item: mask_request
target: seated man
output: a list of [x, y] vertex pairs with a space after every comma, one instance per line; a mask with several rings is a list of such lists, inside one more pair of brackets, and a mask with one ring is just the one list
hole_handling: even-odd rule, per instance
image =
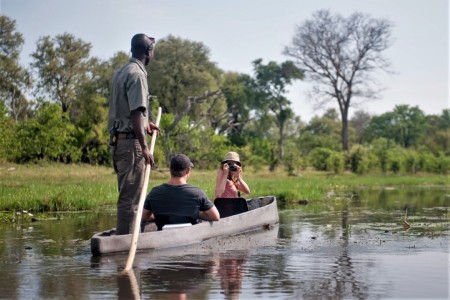
[[191, 172], [193, 165], [189, 158], [183, 154], [178, 154], [171, 159], [170, 166], [171, 177], [167, 183], [154, 187], [150, 192], [145, 200], [142, 218], [142, 222], [155, 220], [159, 231], [164, 224], [160, 223], [188, 223], [190, 222], [195, 224], [197, 219], [212, 221], [217, 221], [221, 219], [217, 209], [200, 188], [187, 184], [187, 180]]

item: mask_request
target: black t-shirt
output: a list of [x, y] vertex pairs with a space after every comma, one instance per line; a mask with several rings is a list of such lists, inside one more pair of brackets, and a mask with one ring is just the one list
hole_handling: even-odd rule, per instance
[[206, 211], [213, 207], [214, 205], [200, 188], [188, 184], [180, 185], [176, 185], [163, 184], [153, 188], [146, 198], [144, 206], [145, 209], [150, 210], [156, 215], [162, 215], [185, 216], [190, 217], [197, 220], [199, 211]]

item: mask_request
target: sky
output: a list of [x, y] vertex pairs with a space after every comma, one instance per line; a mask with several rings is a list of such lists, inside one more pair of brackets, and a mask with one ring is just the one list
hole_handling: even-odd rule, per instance
[[[209, 48], [211, 60], [222, 70], [253, 74], [252, 61], [261, 57], [264, 63], [275, 61], [280, 63], [290, 59], [282, 53], [284, 48], [290, 44], [294, 35], [296, 26], [311, 18], [313, 13], [323, 8], [346, 17], [356, 11], [368, 14], [374, 18], [385, 18], [393, 23], [392, 35], [395, 43], [383, 53], [390, 62], [394, 75], [377, 71], [376, 78], [383, 90], [379, 99], [366, 102], [350, 110], [350, 117], [354, 111], [361, 109], [375, 116], [392, 110], [398, 105], [417, 106], [427, 114], [441, 114], [443, 109], [450, 109], [449, 94], [449, 7], [448, 0], [294, 0], [60, 0], [0, 0], [0, 13], [16, 21], [16, 30], [24, 35], [25, 42], [21, 54], [21, 65], [26, 66], [31, 62], [30, 55], [35, 49], [37, 40], [46, 35], [53, 37], [66, 32], [92, 44], [91, 55], [107, 60], [119, 51], [129, 52], [131, 37], [136, 33], [145, 33], [158, 39], [171, 35], [197, 42], [201, 42]], [[287, 97], [292, 103], [293, 110], [304, 121], [308, 121], [314, 116], [323, 114], [325, 110], [315, 110], [312, 102], [308, 100], [307, 93], [313, 86], [310, 82], [298, 81], [289, 88]], [[338, 108], [335, 102], [328, 107]], [[157, 45], [154, 53], [157, 60]]]

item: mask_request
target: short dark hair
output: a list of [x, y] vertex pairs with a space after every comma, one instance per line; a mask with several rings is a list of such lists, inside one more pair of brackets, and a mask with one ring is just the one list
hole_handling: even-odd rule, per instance
[[178, 171], [170, 170], [170, 173], [172, 177], [176, 177], [177, 178], [185, 176], [188, 171], [188, 169], [180, 171]]
[[151, 38], [145, 34], [141, 33], [134, 35], [131, 40], [131, 52], [134, 54], [141, 54], [146, 53], [149, 49], [149, 47], [153, 47], [154, 42], [154, 38]]

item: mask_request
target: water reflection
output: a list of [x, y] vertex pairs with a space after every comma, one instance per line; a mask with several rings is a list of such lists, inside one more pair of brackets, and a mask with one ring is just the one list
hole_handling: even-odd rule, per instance
[[[225, 299], [239, 299], [240, 294], [246, 268], [246, 261], [253, 251], [266, 247], [274, 247], [276, 243], [278, 234], [278, 225], [268, 230], [262, 230], [257, 232], [206, 241], [200, 245], [194, 245], [162, 250], [156, 250], [144, 253], [137, 253], [133, 274], [125, 275], [121, 272], [126, 260], [126, 254], [91, 257], [91, 267], [101, 272], [117, 268], [118, 299], [137, 299], [141, 298], [162, 299], [206, 299], [212, 294], [216, 294]], [[136, 293], [136, 284], [139, 288]]]
[[124, 272], [117, 274], [118, 297], [116, 297], [120, 300], [139, 300], [141, 299], [139, 285], [134, 270], [130, 270], [129, 272], [123, 273]]
[[213, 261], [195, 262], [190, 262], [176, 261], [174, 262], [159, 263], [157, 266], [141, 271], [141, 282], [145, 291], [145, 295], [153, 299], [161, 299], [165, 298], [176, 299], [183, 299], [187, 298], [196, 299], [194, 296], [207, 295], [209, 291], [208, 286], [208, 277], [207, 275], [213, 272]]
[[[225, 253], [211, 254], [209, 258], [199, 257], [195, 258], [196, 262], [180, 260], [159, 262], [150, 268], [146, 269], [135, 268], [135, 270], [125, 274], [121, 273], [117, 274], [118, 295], [117, 299], [139, 299], [143, 298], [158, 299], [207, 299], [214, 288], [225, 299], [239, 299], [245, 270], [245, 264], [246, 260], [249, 255], [248, 251], [231, 252], [233, 253]], [[214, 283], [221, 283], [216, 287]]]

